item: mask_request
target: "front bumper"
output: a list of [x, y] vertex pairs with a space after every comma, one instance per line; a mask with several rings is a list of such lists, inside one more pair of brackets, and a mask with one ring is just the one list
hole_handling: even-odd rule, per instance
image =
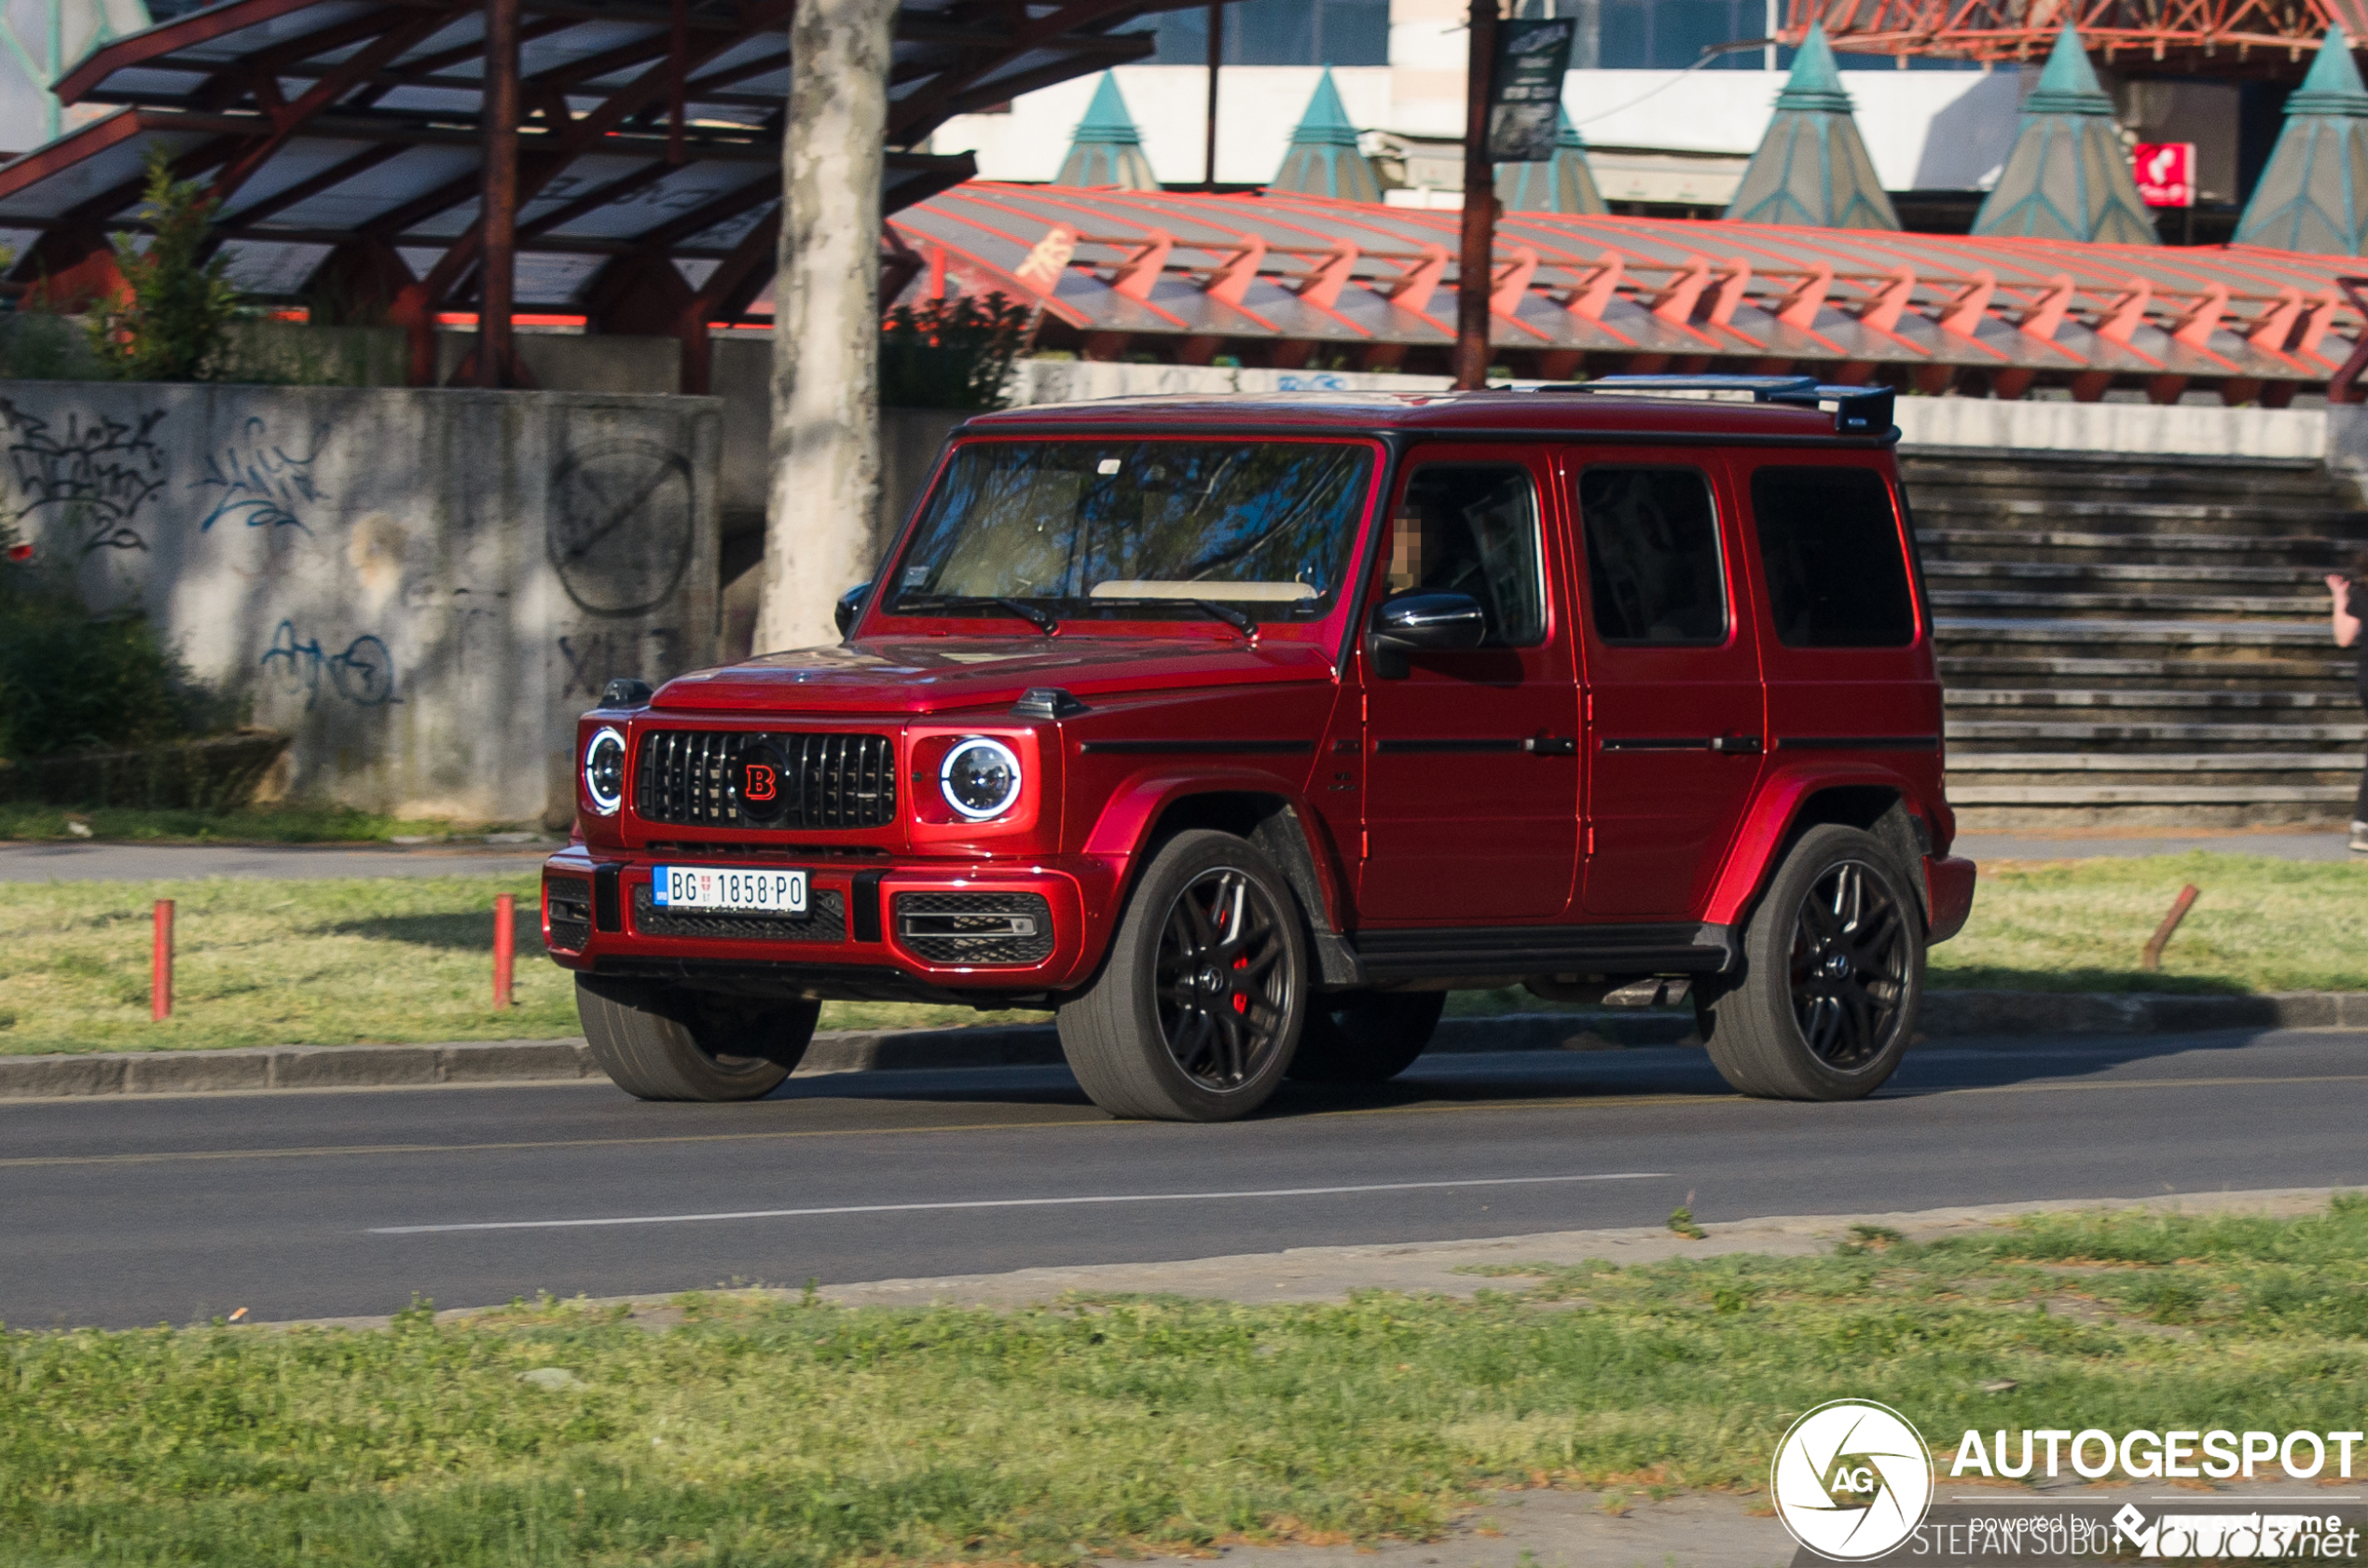
[[1096, 914], [1107, 907], [1116, 870], [1090, 858], [1008, 864], [961, 860], [698, 856], [700, 864], [795, 867], [808, 872], [808, 910], [803, 919], [668, 911], [654, 904], [651, 890], [654, 865], [689, 863], [693, 857], [599, 853], [576, 845], [551, 857], [544, 864], [543, 909], [544, 942], [555, 962], [579, 972], [763, 984], [821, 996], [897, 999], [996, 992], [1033, 994], [1060, 989], [1092, 970]]

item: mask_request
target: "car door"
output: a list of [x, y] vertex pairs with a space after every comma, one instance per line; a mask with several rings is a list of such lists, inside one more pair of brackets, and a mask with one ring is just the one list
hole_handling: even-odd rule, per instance
[[1466, 592], [1481, 603], [1489, 625], [1481, 646], [1377, 658], [1369, 641], [1360, 651], [1367, 777], [1358, 904], [1360, 918], [1412, 926], [1552, 920], [1569, 910], [1576, 862], [1577, 700], [1569, 617], [1560, 610], [1567, 567], [1555, 544], [1551, 461], [1540, 452], [1499, 446], [1422, 447], [1404, 465], [1376, 557], [1368, 613], [1394, 592]]
[[1616, 458], [1576, 455], [1567, 462], [1567, 481], [1583, 562], [1587, 807], [1580, 904], [1589, 917], [1643, 921], [1685, 920], [1700, 910], [1756, 787], [1767, 740], [1758, 654], [1732, 564], [1742, 559], [1734, 508], [1724, 502], [1723, 465], [1699, 448], [1624, 449]]

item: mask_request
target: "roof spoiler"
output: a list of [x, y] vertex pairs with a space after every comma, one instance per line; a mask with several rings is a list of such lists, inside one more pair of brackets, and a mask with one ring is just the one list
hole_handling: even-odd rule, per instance
[[1813, 377], [1728, 375], [1614, 375], [1584, 382], [1544, 386], [1540, 391], [1644, 393], [1671, 392], [1749, 392], [1755, 403], [1769, 403], [1811, 408], [1833, 406], [1837, 434], [1882, 435], [1893, 433], [1894, 390], [1889, 387], [1821, 384]]

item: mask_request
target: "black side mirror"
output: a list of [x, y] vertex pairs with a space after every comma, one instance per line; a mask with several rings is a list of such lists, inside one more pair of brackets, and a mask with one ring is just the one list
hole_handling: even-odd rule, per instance
[[1468, 594], [1448, 591], [1408, 592], [1384, 601], [1374, 612], [1368, 647], [1379, 676], [1395, 679], [1406, 675], [1405, 655], [1410, 653], [1463, 650], [1479, 647], [1487, 636], [1487, 614], [1481, 605]]
[[845, 592], [835, 603], [833, 612], [834, 624], [840, 635], [845, 639], [863, 609], [865, 600], [872, 589], [872, 584], [867, 582], [854, 586]]

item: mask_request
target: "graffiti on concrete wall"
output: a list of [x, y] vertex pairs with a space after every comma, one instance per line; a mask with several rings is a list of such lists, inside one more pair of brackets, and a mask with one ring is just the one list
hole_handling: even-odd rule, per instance
[[312, 470], [329, 431], [326, 423], [315, 424], [300, 455], [272, 438], [263, 418], [250, 417], [238, 438], [206, 458], [204, 474], [192, 482], [191, 488], [216, 492], [213, 507], [199, 525], [203, 532], [227, 516], [242, 522], [250, 529], [291, 527], [309, 533], [296, 509], [301, 505], [328, 499], [313, 479]]
[[7, 461], [21, 498], [11, 521], [21, 521], [49, 508], [82, 538], [82, 553], [108, 549], [145, 551], [149, 546], [133, 523], [142, 506], [165, 488], [169, 468], [167, 454], [152, 434], [166, 414], [161, 408], [142, 414], [131, 423], [103, 417], [86, 421], [69, 413], [62, 429], [0, 397], [0, 439], [6, 439]]
[[646, 440], [617, 440], [570, 454], [555, 470], [550, 485], [545, 547], [564, 590], [579, 609], [600, 616], [626, 616], [643, 613], [665, 602], [679, 588], [692, 558], [696, 524], [696, 493], [692, 465], [685, 456]]
[[319, 640], [302, 640], [292, 620], [282, 620], [259, 662], [280, 691], [288, 695], [303, 695], [308, 710], [315, 704], [325, 682], [335, 695], [363, 708], [379, 707], [401, 700], [395, 695], [395, 667], [385, 642], [374, 634], [356, 636], [340, 653], [329, 653]]
[[617, 676], [660, 680], [678, 669], [680, 634], [672, 627], [657, 627], [639, 633], [602, 631], [585, 636], [557, 638], [557, 647], [566, 669], [560, 700], [579, 696], [597, 699], [611, 678]]

